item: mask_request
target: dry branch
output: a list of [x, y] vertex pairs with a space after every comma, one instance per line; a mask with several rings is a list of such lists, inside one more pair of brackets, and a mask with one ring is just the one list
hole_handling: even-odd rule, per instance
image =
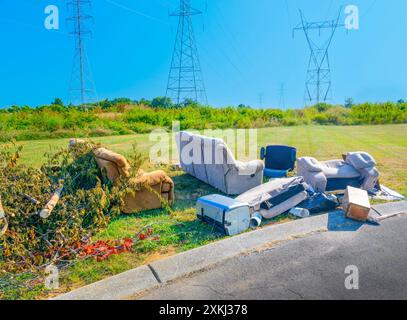
[[64, 182], [62, 179], [59, 183], [59, 187], [58, 188], [52, 196], [50, 200], [46, 205], [44, 209], [40, 212], [40, 217], [44, 219], [47, 219], [51, 214], [53, 210], [57, 204], [61, 196], [64, 186]]
[[2, 204], [1, 197], [0, 195], [0, 220], [2, 220], [4, 221], [4, 225], [0, 232], [0, 236], [3, 236], [6, 232], [8, 229], [8, 222], [6, 218], [4, 209]]
[[36, 199], [27, 194], [24, 193], [23, 195], [25, 199], [29, 200], [32, 204], [36, 205], [39, 204], [39, 201]]
[[1, 194], [0, 197], [0, 219], [6, 218], [5, 217], [5, 213], [2, 203]]

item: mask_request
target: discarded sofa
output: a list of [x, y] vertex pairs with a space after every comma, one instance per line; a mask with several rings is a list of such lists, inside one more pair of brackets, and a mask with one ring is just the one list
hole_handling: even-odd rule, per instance
[[348, 186], [370, 190], [374, 188], [378, 183], [379, 175], [374, 158], [366, 152], [349, 152], [344, 158], [344, 160], [319, 161], [311, 157], [305, 157], [298, 159], [298, 175], [304, 177], [305, 181], [317, 192], [344, 192]]
[[176, 140], [180, 158], [180, 165], [185, 172], [210, 185], [228, 195], [237, 195], [247, 191], [261, 184], [263, 180], [264, 163], [260, 160], [256, 160], [245, 163], [235, 160], [234, 156], [223, 140], [207, 137], [186, 132], [181, 132], [176, 135]]
[[[174, 184], [171, 178], [165, 172], [160, 170], [149, 173], [139, 170], [136, 177], [131, 177], [131, 167], [126, 158], [121, 155], [104, 148], [96, 148], [93, 152], [97, 163], [103, 175], [115, 185], [125, 183], [131, 191], [125, 193], [123, 200], [124, 204], [121, 211], [127, 214], [162, 208], [164, 203], [172, 205], [174, 201]], [[76, 143], [83, 143], [83, 140], [77, 140], [71, 139], [70, 146]]]
[[253, 215], [257, 212], [260, 213], [263, 218], [267, 219], [271, 219], [288, 211], [296, 206], [308, 198], [308, 186], [302, 177], [292, 177], [294, 178], [276, 179], [255, 188], [237, 197], [235, 200], [249, 205], [251, 215]]

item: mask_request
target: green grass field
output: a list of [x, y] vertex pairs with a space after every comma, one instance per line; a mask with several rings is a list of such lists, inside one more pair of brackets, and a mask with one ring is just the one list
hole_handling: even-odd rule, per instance
[[[364, 126], [353, 126], [349, 127], [339, 126], [310, 126], [266, 128], [258, 130], [258, 138], [259, 146], [270, 144], [288, 144], [298, 148], [299, 156], [312, 156], [322, 160], [341, 158], [341, 154], [351, 151], [365, 151], [371, 153], [376, 159], [382, 175], [382, 183], [398, 190], [407, 195], [407, 124], [402, 125]], [[32, 141], [19, 142], [25, 147], [22, 153], [22, 161], [29, 165], [40, 166], [44, 159], [44, 154], [67, 145], [68, 139]], [[94, 141], [99, 142], [117, 152], [125, 154], [131, 152], [133, 143], [136, 143], [140, 151], [148, 155], [149, 147], [154, 144], [149, 139], [149, 135], [135, 135], [93, 138]]]
[[[134, 236], [143, 226], [153, 223], [154, 232], [161, 237], [157, 240], [140, 242], [133, 252], [111, 257], [108, 261], [99, 262], [92, 260], [80, 261], [62, 273], [61, 288], [58, 292], [47, 292], [42, 289], [13, 289], [3, 294], [3, 298], [40, 298], [66, 291], [101, 279], [169, 255], [188, 250], [222, 238], [222, 236], [207, 226], [196, 220], [194, 207], [197, 197], [217, 192], [216, 190], [181, 172], [169, 170], [169, 167], [164, 167], [173, 178], [176, 185], [176, 201], [171, 214], [163, 210], [156, 210], [142, 214], [123, 216], [111, 222], [108, 228], [93, 239], [118, 239]], [[312, 156], [321, 160], [336, 159], [348, 151], [365, 151], [370, 153], [376, 158], [381, 175], [381, 183], [407, 196], [407, 125], [388, 125], [384, 126], [357, 126], [351, 127], [323, 126], [280, 127], [257, 130], [259, 146], [270, 144], [288, 144], [298, 148], [299, 156]], [[44, 153], [53, 152], [59, 148], [67, 146], [68, 139], [18, 142], [24, 146], [22, 153], [22, 162], [39, 167], [44, 160]], [[148, 135], [132, 135], [97, 138], [92, 139], [111, 149], [126, 155], [132, 150], [132, 146], [135, 142], [140, 151], [147, 155], [152, 144]], [[286, 214], [268, 223], [280, 223], [291, 219]], [[151, 167], [146, 162], [146, 167]]]

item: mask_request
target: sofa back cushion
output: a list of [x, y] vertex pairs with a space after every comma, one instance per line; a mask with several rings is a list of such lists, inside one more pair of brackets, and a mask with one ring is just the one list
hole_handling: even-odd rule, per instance
[[360, 177], [360, 173], [352, 166], [344, 162], [338, 162], [335, 166], [328, 162], [328, 165], [326, 165], [322, 161], [323, 172], [327, 178], [328, 179], [335, 179], [342, 178], [349, 179], [356, 178]]
[[225, 183], [224, 178], [225, 174], [223, 149], [223, 140], [206, 137], [203, 137], [203, 151], [208, 182], [210, 184], [221, 190], [225, 190]]
[[190, 133], [186, 132], [181, 132], [176, 134], [176, 141], [178, 149], [180, 161], [180, 164], [184, 172], [188, 173], [192, 175], [195, 175], [193, 163], [192, 159], [193, 151], [191, 143], [193, 138], [193, 137]]
[[286, 171], [288, 170], [293, 171], [295, 167], [295, 164], [297, 156], [297, 152], [296, 148], [288, 146], [276, 145], [272, 145], [262, 149], [261, 158], [265, 160], [265, 165], [267, 169], [282, 170]]

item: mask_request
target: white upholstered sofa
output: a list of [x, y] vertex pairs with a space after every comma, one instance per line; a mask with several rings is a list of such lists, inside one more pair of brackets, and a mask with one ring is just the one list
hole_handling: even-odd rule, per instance
[[379, 173], [376, 167], [376, 162], [372, 156], [365, 152], [349, 152], [344, 158], [344, 160], [319, 161], [311, 157], [305, 157], [298, 159], [298, 175], [304, 177], [305, 181], [317, 192], [322, 192], [343, 191], [349, 186], [360, 188], [367, 190], [371, 190], [377, 185], [379, 177]]
[[263, 177], [264, 163], [259, 160], [255, 160], [248, 162], [243, 162], [237, 161], [228, 147], [223, 140], [185, 132], [179, 132], [176, 136], [176, 140], [180, 158], [180, 165], [185, 172], [210, 185], [228, 195], [239, 195], [263, 183]]

